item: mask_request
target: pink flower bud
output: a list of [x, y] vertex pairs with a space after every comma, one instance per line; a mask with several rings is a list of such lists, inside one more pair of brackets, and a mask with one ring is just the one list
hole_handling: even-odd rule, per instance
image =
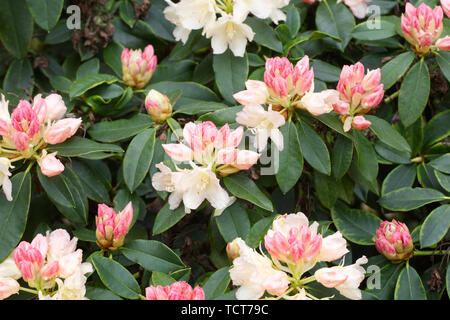
[[179, 281], [173, 283], [169, 286], [164, 287], [160, 286], [155, 287], [151, 286], [146, 289], [146, 296], [147, 300], [204, 300], [205, 298], [203, 289], [198, 286], [194, 289], [187, 283], [183, 281]]
[[29, 148], [30, 146], [30, 138], [26, 133], [18, 131], [19, 132], [15, 132], [12, 137], [13, 142], [17, 150], [22, 151], [23, 151]]
[[446, 51], [450, 51], [450, 38], [449, 36], [445, 36], [445, 37], [440, 39], [436, 42], [436, 46], [439, 50]]
[[346, 102], [340, 100], [335, 104], [333, 105], [334, 111], [342, 115], [344, 115], [348, 114], [350, 107], [350, 105]]
[[245, 83], [247, 90], [241, 91], [233, 95], [234, 99], [242, 105], [259, 104], [265, 104], [269, 97], [269, 93], [265, 83], [261, 81], [249, 80]]
[[374, 89], [380, 84], [381, 78], [381, 72], [379, 68], [366, 73], [368, 74], [364, 77], [364, 78], [361, 84], [365, 92], [366, 91], [370, 91]]
[[231, 147], [232, 146], [228, 146], [228, 139], [230, 135], [230, 129], [228, 123], [226, 123], [218, 132], [214, 140], [214, 147], [217, 149], [219, 149]]
[[34, 110], [37, 116], [39, 123], [42, 124], [46, 122], [47, 111], [47, 107], [46, 100], [42, 98], [41, 94], [36, 95], [33, 100], [33, 105], [32, 109]]
[[98, 214], [96, 218], [96, 223], [97, 227], [96, 232], [97, 243], [99, 247], [105, 250], [116, 250], [122, 246], [126, 235], [133, 219], [133, 211], [132, 204], [130, 201], [125, 208], [118, 214], [115, 213], [113, 209], [103, 204], [98, 204]]
[[253, 151], [245, 150], [239, 150], [237, 154], [236, 160], [234, 164], [235, 167], [241, 170], [247, 170], [255, 164], [256, 164], [261, 155], [261, 154], [257, 153]]
[[122, 64], [122, 70], [124, 83], [129, 86], [136, 89], [140, 89], [144, 87], [150, 80], [156, 68], [157, 62], [157, 57], [154, 53], [153, 45], [149, 45], [144, 49], [143, 53], [141, 49], [135, 50], [123, 49], [121, 58]]
[[46, 281], [56, 277], [59, 271], [60, 270], [58, 261], [54, 261], [50, 263], [49, 263], [43, 267], [40, 271], [40, 276]]
[[231, 164], [236, 162], [237, 156], [239, 151], [237, 149], [233, 148], [227, 148], [225, 149], [221, 149], [217, 154], [217, 163], [220, 164]]
[[158, 123], [162, 123], [168, 118], [172, 115], [172, 106], [168, 97], [158, 91], [151, 89], [147, 95], [145, 101], [145, 105], [148, 113], [151, 117], [154, 122]]
[[450, 18], [450, 0], [442, 0], [440, 1], [443, 11], [444, 11], [446, 16], [449, 18]]
[[39, 165], [42, 173], [43, 174], [48, 177], [52, 177], [58, 175], [62, 172], [63, 172], [65, 168], [61, 161], [56, 158], [56, 152], [54, 153], [48, 154], [44, 149], [43, 155], [39, 161], [38, 162]]
[[192, 160], [193, 156], [192, 150], [188, 147], [183, 144], [163, 144], [162, 146], [169, 157], [176, 161], [188, 161]]
[[68, 118], [59, 120], [52, 125], [47, 128], [44, 134], [44, 141], [50, 144], [56, 144], [61, 143], [73, 136], [81, 125], [81, 118]]
[[379, 229], [377, 230], [375, 242], [377, 250], [394, 263], [399, 263], [409, 259], [413, 254], [414, 245], [413, 244], [412, 238], [406, 225], [394, 220], [392, 222], [386, 221], [382, 222]]
[[37, 273], [40, 269], [43, 263], [44, 259], [41, 253], [38, 249], [33, 247], [29, 242], [21, 241], [14, 252], [14, 259], [16, 264], [20, 270], [25, 281], [31, 281], [35, 279]]
[[5, 299], [14, 294], [18, 293], [20, 288], [20, 284], [15, 280], [11, 278], [0, 278], [0, 300], [1, 300]]
[[372, 108], [378, 106], [381, 102], [384, 96], [384, 89], [383, 91], [384, 85], [380, 84], [371, 92], [367, 94], [362, 98], [361, 105], [364, 108]]
[[60, 119], [64, 116], [67, 111], [67, 107], [66, 107], [61, 95], [57, 94], [51, 94], [45, 98], [45, 100], [47, 107], [47, 112], [45, 120], [46, 122]]
[[362, 130], [368, 128], [371, 124], [371, 122], [367, 120], [362, 116], [357, 116], [353, 118], [352, 126], [357, 130]]
[[27, 134], [29, 138], [33, 138], [35, 134], [39, 132], [40, 128], [40, 124], [37, 116], [35, 112], [32, 108], [29, 102], [25, 100], [21, 100], [16, 108], [13, 112], [11, 116], [11, 123], [14, 128], [19, 132], [23, 132]]

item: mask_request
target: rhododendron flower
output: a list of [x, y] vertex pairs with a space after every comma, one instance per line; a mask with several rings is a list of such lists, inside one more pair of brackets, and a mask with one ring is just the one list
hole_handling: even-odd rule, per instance
[[441, 0], [440, 3], [444, 12], [449, 19], [450, 17], [450, 0]]
[[384, 95], [384, 86], [381, 82], [381, 73], [380, 69], [369, 71], [365, 75], [364, 65], [359, 62], [354, 65], [345, 65], [342, 70], [337, 88], [339, 92], [339, 100], [333, 106], [334, 110], [338, 113], [342, 115], [341, 119], [343, 126], [345, 132], [349, 131], [352, 127], [357, 130], [361, 130], [366, 128], [372, 124], [362, 116], [380, 104]]
[[344, 2], [350, 9], [355, 17], [362, 19], [365, 17], [368, 11], [368, 4], [373, 0], [338, 0], [337, 3], [344, 1]]
[[0, 157], [0, 185], [8, 201], [12, 201], [12, 184], [9, 177], [12, 175], [9, 171], [10, 168], [15, 168], [11, 165], [11, 161], [9, 159], [2, 157]]
[[242, 241], [240, 244], [239, 257], [233, 260], [233, 266], [229, 272], [234, 285], [240, 286], [236, 293], [236, 298], [239, 300], [251, 300], [260, 298], [266, 290], [270, 294], [280, 296], [288, 289], [289, 285], [288, 275], [282, 271], [274, 269], [272, 266], [272, 261], [268, 258], [258, 253], [249, 247]]
[[10, 296], [19, 292], [20, 285], [15, 279], [9, 278], [4, 278], [0, 277], [0, 300], [6, 299]]
[[20, 270], [16, 264], [14, 258], [14, 252], [13, 252], [1, 263], [0, 264], [0, 278], [11, 278], [16, 280], [21, 278], [22, 274]]
[[417, 9], [410, 3], [406, 3], [405, 12], [401, 18], [401, 28], [405, 38], [411, 45], [411, 48], [419, 55], [423, 55], [428, 53], [433, 45], [439, 38], [443, 30], [443, 11], [441, 7], [437, 6], [433, 9], [432, 9], [424, 3], [421, 3]]
[[125, 84], [131, 87], [136, 89], [140, 89], [144, 87], [150, 80], [156, 68], [157, 62], [157, 57], [154, 53], [153, 45], [146, 45], [143, 53], [141, 49], [135, 50], [131, 50], [127, 48], [123, 49], [121, 58], [122, 64], [122, 68], [123, 80]]
[[309, 92], [304, 95], [300, 102], [302, 107], [303, 107], [307, 110], [312, 114], [317, 116], [326, 113], [333, 111], [333, 105], [337, 103], [339, 99], [339, 92], [335, 90], [326, 90], [317, 93]]
[[59, 120], [52, 124], [53, 125], [48, 126], [44, 134], [44, 141], [50, 144], [56, 144], [61, 143], [65, 141], [74, 135], [80, 126], [82, 122], [81, 118], [67, 118], [65, 119]]
[[207, 38], [211, 38], [211, 44], [214, 54], [220, 54], [225, 52], [228, 46], [235, 56], [243, 57], [245, 52], [247, 41], [252, 41], [255, 34], [249, 26], [243, 23], [245, 19], [236, 15], [225, 14], [216, 21], [212, 22], [205, 26], [205, 34]]
[[163, 287], [159, 285], [155, 287], [153, 286], [147, 287], [145, 291], [147, 300], [205, 300], [205, 295], [203, 289], [197, 285], [194, 289], [186, 282], [182, 281], [178, 281], [173, 283], [170, 285]]
[[47, 123], [47, 122], [61, 119], [67, 111], [67, 108], [61, 96], [57, 94], [51, 94], [44, 99], [40, 93], [34, 97], [33, 102], [33, 109], [36, 113], [38, 117], [39, 123]]
[[247, 16], [250, 13], [257, 17], [261, 19], [265, 19], [270, 18], [276, 25], [281, 20], [286, 20], [286, 15], [279, 9], [289, 4], [289, 0], [272, 0], [261, 5], [260, 0], [234, 0], [234, 13], [244, 17], [244, 21]]
[[439, 50], [446, 51], [450, 51], [450, 36], [445, 36], [445, 37], [440, 39], [436, 41], [436, 48]]
[[269, 93], [266, 85], [264, 82], [255, 80], [249, 80], [245, 83], [247, 90], [241, 91], [233, 95], [236, 101], [245, 106], [248, 105], [252, 105], [257, 104], [255, 105], [265, 104], [269, 97]]
[[46, 150], [44, 150], [40, 160], [39, 159], [38, 163], [41, 169], [42, 174], [43, 174], [48, 177], [52, 177], [57, 175], [64, 171], [64, 166], [61, 162], [61, 161], [56, 158], [56, 152], [49, 154], [48, 155]]
[[269, 106], [269, 110], [267, 111], [260, 105], [246, 105], [241, 112], [236, 113], [236, 122], [247, 126], [255, 135], [254, 147], [260, 152], [265, 149], [269, 137], [279, 150], [283, 150], [283, 136], [281, 132], [278, 128], [285, 124], [285, 119], [279, 112], [273, 111]]
[[116, 250], [122, 246], [126, 235], [133, 219], [133, 209], [132, 204], [130, 201], [123, 210], [117, 214], [113, 209], [103, 204], [98, 204], [98, 214], [96, 218], [96, 226], [97, 224], [96, 235], [98, 246], [104, 250]]
[[359, 288], [360, 283], [364, 280], [365, 269], [360, 264], [366, 264], [369, 260], [364, 256], [357, 260], [355, 264], [347, 266], [337, 266], [329, 268], [321, 268], [314, 273], [314, 276], [317, 281], [326, 287], [331, 288], [335, 288], [344, 296], [350, 299], [357, 300], [362, 299], [361, 291]]
[[393, 220], [392, 222], [386, 221], [382, 222], [376, 234], [376, 246], [377, 250], [394, 263], [399, 263], [409, 259], [413, 254], [414, 245], [407, 226], [403, 223]]
[[151, 89], [147, 95], [145, 101], [146, 110], [151, 117], [154, 122], [158, 123], [162, 123], [168, 118], [172, 115], [172, 106], [168, 97], [153, 89]]

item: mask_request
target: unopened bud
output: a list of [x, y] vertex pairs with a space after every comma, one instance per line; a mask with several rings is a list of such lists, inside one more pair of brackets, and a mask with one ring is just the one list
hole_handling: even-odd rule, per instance
[[168, 97], [153, 89], [147, 94], [145, 101], [145, 105], [148, 113], [151, 117], [154, 122], [159, 123], [163, 122], [172, 115], [172, 106]]
[[376, 236], [376, 247], [379, 252], [394, 263], [399, 263], [409, 259], [413, 254], [414, 245], [413, 244], [412, 238], [406, 225], [394, 220], [391, 222], [385, 221], [381, 223], [380, 227], [377, 231]]

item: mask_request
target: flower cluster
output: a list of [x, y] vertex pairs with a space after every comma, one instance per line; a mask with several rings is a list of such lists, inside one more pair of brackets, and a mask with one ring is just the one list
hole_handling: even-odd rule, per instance
[[[252, 80], [246, 82], [247, 89], [232, 95], [236, 100], [244, 106], [243, 110], [237, 114], [236, 122], [245, 125], [255, 133], [255, 146], [260, 151], [266, 147], [269, 136], [280, 151], [283, 150], [283, 136], [278, 128], [284, 125], [288, 115], [294, 112], [295, 108], [304, 109], [315, 115], [331, 112], [333, 109], [332, 105], [338, 101], [338, 92], [334, 90], [326, 90], [316, 93], [314, 92], [314, 72], [310, 65], [308, 56], [304, 56], [295, 66], [286, 58], [275, 57], [267, 59], [265, 67], [264, 82]], [[263, 103], [269, 106], [267, 111], [261, 106]]]
[[377, 230], [375, 242], [377, 250], [394, 263], [399, 263], [409, 259], [413, 254], [414, 245], [408, 227], [403, 223], [393, 220], [392, 222], [386, 221], [382, 222], [379, 229]]
[[199, 124], [187, 123], [183, 130], [183, 142], [176, 144], [164, 144], [163, 148], [170, 158], [176, 161], [189, 162], [192, 169], [181, 169], [177, 167], [175, 172], [161, 162], [155, 166], [161, 171], [153, 175], [152, 180], [153, 187], [157, 190], [170, 192], [169, 203], [171, 211], [176, 209], [183, 200], [186, 212], [197, 209], [206, 198], [215, 209], [222, 210], [231, 204], [232, 200], [221, 186], [217, 175], [224, 176], [243, 170], [247, 170], [256, 163], [260, 155], [253, 151], [237, 149], [243, 135], [243, 128], [239, 127], [232, 132], [226, 123], [219, 131], [212, 121], [207, 121]]
[[142, 49], [135, 50], [131, 50], [127, 48], [123, 49], [121, 57], [122, 67], [122, 74], [124, 83], [129, 86], [135, 89], [140, 89], [144, 87], [150, 80], [156, 68], [157, 64], [157, 57], [154, 53], [154, 49], [152, 45], [147, 45], [142, 53]]
[[228, 46], [235, 56], [244, 56], [247, 41], [252, 41], [255, 34], [249, 25], [245, 24], [244, 22], [250, 13], [261, 19], [265, 19], [269, 18], [276, 23], [281, 20], [286, 20], [286, 15], [279, 9], [289, 4], [289, 0], [273, 0], [266, 2], [262, 6], [260, 0], [182, 0], [177, 3], [167, 0], [165, 1], [170, 5], [164, 9], [164, 13], [167, 20], [176, 25], [173, 34], [177, 41], [186, 42], [192, 30], [196, 30], [203, 29], [203, 33], [207, 38], [211, 38], [211, 44], [215, 54], [220, 54], [226, 51]]
[[343, 295], [351, 299], [361, 299], [360, 284], [364, 278], [365, 270], [359, 265], [367, 263], [366, 257], [359, 258], [355, 264], [346, 266], [341, 265], [328, 268], [319, 268], [311, 277], [301, 278], [305, 273], [310, 270], [319, 262], [331, 262], [339, 259], [349, 252], [346, 246], [346, 241], [339, 231], [324, 238], [317, 231], [319, 225], [316, 221], [310, 225], [306, 216], [302, 213], [278, 216], [264, 239], [264, 245], [270, 255], [270, 258], [248, 247], [242, 239], [238, 238], [227, 246], [227, 253], [233, 261], [233, 266], [229, 273], [234, 285], [240, 286], [236, 294], [237, 299], [260, 299], [266, 291], [269, 295], [287, 299], [318, 299], [305, 290], [305, 285], [311, 282], [316, 281], [329, 288], [335, 288]]
[[450, 38], [449, 36], [439, 39], [443, 30], [443, 12], [442, 7], [438, 6], [432, 9], [424, 3], [421, 3], [417, 9], [411, 4], [407, 2], [404, 15], [402, 13], [401, 22], [401, 28], [405, 38], [411, 45], [411, 48], [420, 56], [424, 55], [434, 48], [445, 51], [450, 50]]
[[[20, 287], [17, 280], [21, 278], [28, 283], [29, 287], [34, 288], [38, 291], [39, 299], [50, 300], [74, 300], [85, 299], [85, 284], [87, 279], [85, 274], [93, 271], [92, 267], [90, 263], [82, 263], [82, 249], [76, 249], [77, 243], [77, 238], [70, 239], [68, 232], [62, 229], [58, 229], [52, 232], [47, 232], [46, 236], [39, 234], [29, 243], [25, 241], [20, 242], [13, 254], [4, 261], [0, 266], [0, 299], [4, 299], [18, 292]], [[58, 288], [54, 289], [57, 283]]]
[[339, 95], [339, 101], [333, 105], [334, 110], [343, 116], [341, 119], [344, 124], [344, 131], [349, 131], [352, 127], [357, 130], [363, 130], [372, 124], [362, 116], [380, 104], [384, 95], [384, 85], [380, 83], [381, 79], [381, 73], [380, 69], [369, 71], [365, 75], [364, 65], [359, 62], [354, 65], [345, 65], [342, 70], [337, 88]]
[[65, 114], [67, 109], [61, 96], [57, 94], [51, 94], [44, 99], [40, 94], [34, 97], [32, 104], [25, 100], [20, 100], [18, 105], [10, 115], [8, 105], [8, 103], [3, 95], [0, 104], [0, 134], [2, 137], [0, 144], [0, 183], [8, 200], [12, 200], [11, 191], [11, 184], [9, 180], [10, 173], [8, 169], [13, 168], [11, 163], [16, 161], [32, 159], [37, 160], [43, 174], [49, 177], [57, 175], [64, 170], [64, 166], [56, 157], [56, 153], [49, 153], [44, 149], [49, 145], [61, 143], [73, 136], [81, 125], [81, 118], [68, 118], [62, 119]]
[[160, 286], [153, 286], [147, 287], [145, 291], [147, 300], [205, 300], [205, 295], [203, 289], [197, 285], [194, 289], [186, 282], [182, 281], [178, 281], [164, 287]]
[[96, 218], [96, 241], [98, 246], [103, 250], [108, 250], [112, 251], [116, 250], [122, 246], [126, 235], [133, 219], [133, 209], [131, 200], [124, 209], [117, 214], [113, 209], [103, 204], [98, 204], [98, 214]]

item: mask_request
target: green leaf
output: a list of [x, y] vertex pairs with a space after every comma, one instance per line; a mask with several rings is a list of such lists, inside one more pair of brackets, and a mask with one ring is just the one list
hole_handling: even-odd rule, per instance
[[231, 123], [235, 122], [236, 116], [238, 112], [242, 111], [243, 106], [237, 106], [235, 107], [229, 107], [222, 109], [217, 110], [203, 115], [198, 118], [198, 121], [210, 121], [214, 122], [217, 126], [222, 126], [226, 124], [224, 123]]
[[360, 210], [350, 208], [338, 201], [331, 211], [331, 216], [336, 227], [343, 235], [347, 239], [355, 243], [362, 245], [374, 245], [373, 237], [376, 235], [376, 232], [379, 227], [382, 220], [373, 214]]
[[322, 205], [329, 209], [333, 207], [339, 196], [339, 185], [335, 178], [331, 176], [324, 175], [319, 172], [315, 171], [314, 174], [314, 184], [317, 196]]
[[277, 38], [275, 33], [272, 27], [271, 27], [261, 19], [254, 17], [250, 17], [245, 20], [245, 24], [249, 25], [255, 33], [253, 41], [261, 45], [273, 50], [277, 52], [282, 52], [282, 46], [281, 41]]
[[378, 21], [379, 23], [376, 28], [372, 27], [373, 21], [370, 20], [356, 25], [352, 33], [353, 38], [360, 40], [368, 40], [368, 41], [385, 39], [396, 35], [395, 25], [387, 21], [383, 20]]
[[170, 210], [169, 203], [166, 203], [160, 210], [156, 216], [152, 231], [152, 235], [157, 235], [162, 233], [169, 229], [181, 220], [186, 214], [183, 205], [174, 210]]
[[29, 88], [33, 86], [33, 70], [30, 61], [27, 59], [20, 60], [14, 60], [10, 65], [4, 79], [3, 84], [3, 89], [6, 91], [17, 89], [22, 89]]
[[113, 121], [105, 121], [99, 122], [89, 128], [88, 131], [89, 135], [94, 139], [101, 142], [114, 142], [122, 140], [128, 138], [137, 134], [148, 128], [153, 122], [148, 115], [140, 113], [128, 119], [121, 119]]
[[450, 52], [440, 51], [436, 54], [436, 58], [440, 68], [442, 72], [449, 82], [450, 80]]
[[353, 15], [344, 4], [340, 3], [339, 4], [334, 0], [328, 0], [320, 3], [317, 9], [315, 19], [318, 30], [337, 37], [343, 41], [341, 43], [331, 40], [333, 45], [335, 45], [339, 50], [344, 51], [344, 50], [351, 38], [355, 23]]
[[447, 293], [450, 299], [450, 290], [447, 288], [450, 288], [450, 267], [447, 266], [446, 279], [446, 283]]
[[130, 191], [133, 192], [140, 184], [144, 179], [147, 174], [150, 167], [153, 154], [156, 130], [152, 128], [153, 129], [146, 129], [135, 137], [131, 142], [125, 154], [123, 162], [123, 172], [124, 180]]
[[353, 142], [349, 139], [342, 135], [339, 135], [336, 140], [333, 148], [332, 155], [332, 171], [333, 175], [336, 179], [340, 179], [343, 177], [350, 167], [353, 156]]
[[119, 80], [115, 76], [107, 74], [93, 74], [80, 79], [73, 82], [70, 88], [69, 93], [70, 99], [77, 97], [82, 95], [89, 90], [98, 86], [105, 83], [107, 84], [111, 84]]
[[312, 67], [314, 68], [315, 74], [315, 78], [326, 82], [338, 82], [340, 78], [341, 69], [333, 65], [326, 62], [320, 60], [314, 59], [312, 62]]
[[404, 74], [408, 69], [415, 57], [415, 55], [412, 51], [408, 51], [401, 54], [396, 57], [384, 65], [381, 69], [381, 81], [384, 85], [384, 90], [386, 91], [394, 85]]
[[252, 179], [242, 175], [234, 174], [229, 176], [228, 176], [223, 179], [225, 185], [229, 192], [230, 192], [237, 197], [248, 201], [267, 211], [273, 211], [273, 206], [271, 201], [259, 188]]
[[374, 145], [377, 154], [378, 154], [383, 158], [379, 160], [383, 163], [382, 159], [384, 159], [388, 161], [388, 163], [407, 164], [411, 163], [410, 154], [406, 152], [400, 151], [391, 147], [377, 139]]
[[293, 5], [286, 8], [286, 16], [287, 16], [286, 20], [286, 24], [289, 29], [291, 36], [291, 37], [295, 37], [299, 31], [301, 26], [301, 19], [299, 11], [294, 5]]
[[230, 278], [229, 271], [230, 267], [225, 267], [218, 270], [211, 275], [203, 286], [203, 288], [205, 295], [205, 300], [212, 300], [222, 295], [223, 295], [229, 284], [231, 280]]
[[268, 229], [272, 226], [272, 223], [275, 217], [276, 216], [271, 216], [262, 219], [255, 223], [251, 228], [245, 239], [246, 244], [250, 247], [254, 248], [258, 247], [261, 242], [262, 240], [263, 242], [264, 237], [267, 233]]
[[214, 70], [216, 83], [224, 99], [230, 103], [235, 104], [236, 102], [232, 95], [245, 89], [245, 82], [247, 79], [249, 67], [248, 64], [248, 58], [246, 54], [244, 57], [236, 57], [229, 49], [225, 53], [218, 55], [214, 55], [213, 60], [213, 68]]
[[119, 78], [122, 78], [122, 71], [121, 54], [123, 50], [124, 47], [120, 44], [116, 42], [110, 42], [108, 46], [104, 49], [103, 53], [103, 57], [104, 63], [110, 67], [116, 74]]
[[0, 16], [0, 40], [3, 45], [12, 55], [18, 59], [22, 59], [26, 56], [31, 40], [33, 32], [33, 22], [32, 17], [26, 5], [26, 0], [3, 0], [1, 5]]
[[303, 158], [298, 137], [296, 126], [292, 121], [288, 121], [285, 125], [280, 128], [284, 141], [284, 148], [279, 154], [279, 166], [278, 171], [276, 174], [276, 180], [281, 190], [284, 194], [294, 187], [302, 173], [303, 167]]
[[411, 148], [408, 143], [398, 131], [397, 131], [386, 121], [382, 119], [372, 115], [366, 115], [365, 118], [371, 122], [370, 130], [374, 132], [381, 141], [393, 148], [410, 153], [411, 153]]
[[380, 204], [385, 208], [392, 210], [401, 211], [409, 211], [423, 206], [429, 203], [446, 200], [446, 197], [442, 193], [438, 191], [433, 189], [423, 188], [411, 188], [407, 187], [405, 188], [399, 189], [388, 193], [382, 196], [380, 200]]
[[61, 174], [50, 178], [43, 175], [40, 170], [37, 170], [39, 182], [47, 193], [52, 202], [56, 203], [62, 206], [71, 207], [75, 207], [75, 202], [74, 197], [70, 189], [70, 185], [65, 176]]
[[119, 14], [122, 20], [123, 21], [131, 28], [133, 28], [135, 22], [136, 22], [135, 18], [133, 5], [127, 0], [125, 0], [120, 2], [119, 7]]
[[108, 290], [103, 288], [97, 287], [95, 287], [87, 285], [86, 288], [86, 297], [91, 300], [123, 300], [120, 297]]
[[435, 209], [428, 215], [424, 221], [420, 230], [420, 240], [421, 248], [432, 247], [436, 244], [443, 239], [449, 230], [450, 226], [450, 205], [446, 204], [439, 207]]
[[[401, 271], [404, 265], [398, 264], [387, 263], [382, 266], [377, 265], [380, 267], [380, 271], [371, 274], [370, 276], [374, 278], [374, 279], [379, 278], [380, 282], [380, 288], [366, 289], [365, 291], [376, 296], [380, 300], [394, 300], [394, 293], [396, 282]], [[369, 263], [370, 266], [370, 260]]]
[[152, 272], [151, 280], [153, 286], [164, 286], [162, 287], [168, 286], [177, 281], [175, 279], [169, 275], [166, 274], [161, 272]]
[[188, 60], [184, 60], [178, 62], [167, 65], [158, 65], [151, 79], [151, 83], [156, 83], [162, 81], [188, 81], [192, 79], [193, 71], [196, 65], [194, 61]]
[[450, 122], [450, 109], [439, 113], [432, 118], [426, 125], [424, 129], [423, 146], [428, 147], [437, 142], [449, 136], [450, 134], [450, 126], [448, 125]]
[[168, 247], [164, 244], [160, 242], [152, 240], [133, 240], [133, 241], [126, 243], [120, 250], [128, 259], [139, 264], [145, 269], [149, 271], [157, 271], [167, 273], [184, 268], [186, 268], [180, 258]]
[[119, 146], [112, 144], [101, 144], [89, 139], [74, 136], [68, 140], [63, 143], [58, 144], [49, 146], [49, 151], [54, 152], [58, 152], [58, 156], [69, 157], [84, 156], [93, 153], [101, 152], [122, 153], [123, 151]]
[[100, 161], [96, 161], [77, 159], [72, 159], [72, 167], [83, 184], [85, 190], [88, 198], [99, 203], [110, 203], [109, 189], [111, 188], [111, 183], [108, 177], [110, 178], [111, 174], [108, 167], [104, 162]]
[[447, 175], [439, 171], [435, 171], [435, 174], [438, 181], [442, 188], [446, 190], [448, 192], [450, 192], [450, 175]]
[[197, 83], [191, 82], [160, 81], [156, 83], [148, 85], [145, 89], [147, 92], [154, 89], [162, 93], [167, 95], [178, 90], [182, 90], [182, 95], [177, 101], [177, 108], [183, 105], [201, 100], [202, 101], [212, 101], [219, 102], [219, 98], [217, 97], [215, 93], [208, 88]]
[[441, 172], [448, 174], [450, 174], [450, 154], [448, 153], [447, 153], [429, 162], [429, 165]]
[[426, 62], [421, 60], [414, 65], [408, 72], [403, 80], [400, 90], [398, 101], [398, 108], [401, 121], [407, 127], [414, 123], [421, 115], [427, 103], [430, 90], [430, 77], [428, 68]]
[[58, 21], [62, 11], [64, 4], [64, 0], [41, 0], [37, 1], [33, 0], [27, 0], [28, 9], [29, 8], [35, 22], [42, 28], [48, 31], [54, 27]]
[[95, 75], [99, 73], [100, 66], [100, 62], [98, 58], [93, 58], [83, 63], [78, 69], [76, 75], [77, 80], [78, 80], [91, 75]]
[[369, 181], [373, 181], [377, 178], [378, 172], [378, 163], [375, 151], [372, 146], [369, 140], [359, 131], [353, 129], [353, 135], [358, 158], [358, 166], [359, 170], [364, 177]]
[[297, 124], [299, 143], [300, 141], [301, 151], [305, 160], [315, 169], [323, 174], [330, 175], [331, 171], [331, 163], [329, 153], [327, 148], [321, 137], [307, 124], [303, 121], [298, 121]]
[[197, 102], [192, 102], [184, 105], [178, 108], [176, 107], [179, 105], [176, 105], [174, 114], [179, 113], [190, 115], [205, 114], [203, 113], [211, 112], [213, 111], [222, 109], [228, 107], [225, 104], [211, 101], [195, 101]]
[[241, 205], [240, 201], [236, 201], [234, 204], [226, 208], [221, 215], [217, 216], [216, 219], [217, 226], [222, 236], [226, 242], [230, 242], [239, 237], [244, 238], [248, 233], [250, 229], [250, 222], [245, 209]]
[[399, 165], [388, 174], [383, 182], [381, 192], [383, 195], [396, 190], [406, 187], [411, 187], [413, 184], [416, 177], [416, 165], [412, 164], [407, 165]]
[[394, 294], [395, 300], [427, 300], [426, 293], [420, 277], [415, 269], [408, 264], [407, 264], [401, 271], [396, 283], [395, 293]]
[[11, 177], [12, 189], [12, 201], [7, 200], [3, 193], [0, 194], [0, 243], [2, 244], [0, 247], [0, 263], [5, 260], [18, 244], [25, 230], [27, 221], [31, 198], [31, 177], [30, 173], [21, 172]]
[[109, 259], [99, 255], [94, 255], [91, 260], [103, 284], [110, 290], [116, 294], [124, 298], [129, 299], [139, 299], [140, 289], [138, 282], [134, 278], [130, 272], [119, 263], [111, 259]]

